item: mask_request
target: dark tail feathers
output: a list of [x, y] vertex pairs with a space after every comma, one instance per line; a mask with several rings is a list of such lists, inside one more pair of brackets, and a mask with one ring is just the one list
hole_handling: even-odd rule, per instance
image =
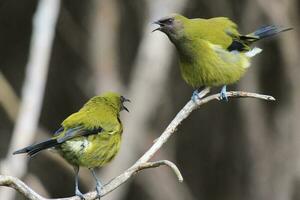
[[272, 36], [278, 33], [290, 30], [292, 30], [292, 28], [286, 28], [280, 27], [273, 25], [269, 26], [264, 26], [260, 28], [253, 33], [251, 33], [255, 36], [258, 36], [259, 38], [260, 39]]
[[15, 154], [13, 155], [18, 154], [27, 153], [28, 156], [32, 157], [41, 151], [45, 149], [47, 149], [55, 146], [59, 144], [56, 139], [50, 139], [43, 142], [36, 144], [31, 145], [22, 149], [18, 150], [12, 153]]
[[264, 26], [258, 29], [254, 32], [247, 35], [240, 36], [240, 40], [241, 39], [248, 42], [249, 43], [251, 43], [261, 39], [275, 35], [281, 32], [283, 32], [288, 31], [294, 29], [292, 28], [285, 28], [273, 25], [266, 25], [268, 26]]

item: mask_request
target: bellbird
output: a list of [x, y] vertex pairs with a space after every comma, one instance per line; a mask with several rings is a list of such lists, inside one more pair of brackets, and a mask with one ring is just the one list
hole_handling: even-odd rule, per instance
[[74, 167], [75, 175], [75, 194], [84, 200], [84, 198], [78, 187], [78, 177], [79, 167], [87, 167], [91, 172], [96, 182], [96, 190], [100, 199], [100, 193], [102, 186], [94, 171], [94, 167], [100, 167], [111, 161], [119, 151], [123, 127], [119, 117], [119, 112], [123, 110], [129, 111], [123, 104], [129, 100], [119, 94], [111, 92], [107, 92], [101, 96], [96, 96], [90, 99], [78, 112], [74, 113], [68, 117], [61, 123], [61, 127], [55, 132], [53, 137], [47, 140], [24, 148], [14, 152], [13, 154], [27, 153], [31, 157], [43, 150], [53, 148], [66, 160]]
[[[179, 14], [172, 14], [153, 23], [160, 25], [154, 31], [160, 31], [166, 34], [170, 40], [175, 46], [179, 56], [180, 68], [183, 79], [190, 85], [195, 88], [217, 86], [223, 86], [219, 97], [227, 101], [226, 90], [226, 85], [234, 83], [240, 79], [244, 74], [246, 70], [250, 65], [250, 58], [260, 53], [263, 50], [257, 47], [251, 48], [251, 44], [261, 39], [272, 36], [278, 33], [292, 29], [290, 28], [283, 28], [272, 25], [270, 26], [264, 26], [249, 34], [245, 35], [240, 34], [237, 29], [237, 25], [229, 19], [225, 17], [218, 17], [207, 19], [198, 18], [194, 19], [189, 19]], [[198, 89], [193, 94], [192, 99], [198, 98]]]

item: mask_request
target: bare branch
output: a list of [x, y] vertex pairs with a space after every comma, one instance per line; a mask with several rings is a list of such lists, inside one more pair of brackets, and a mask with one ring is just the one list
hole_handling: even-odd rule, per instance
[[44, 198], [39, 195], [35, 192], [23, 182], [17, 178], [15, 177], [10, 176], [0, 175], [0, 184], [1, 186], [5, 186], [13, 188], [19, 192], [21, 194], [28, 199], [33, 200], [43, 200]]
[[159, 160], [161, 161], [149, 162], [145, 163], [140, 165], [138, 170], [140, 171], [141, 170], [150, 168], [154, 168], [158, 167], [162, 165], [165, 165], [171, 168], [177, 177], [179, 182], [183, 182], [183, 177], [180, 171], [176, 165], [172, 162], [167, 160]]
[[[107, 184], [103, 188], [101, 192], [101, 196], [104, 196], [110, 192], [114, 190], [127, 181], [135, 175], [141, 170], [149, 168], [158, 167], [162, 165], [166, 165], [170, 167], [175, 173], [180, 181], [184, 180], [183, 179], [178, 169], [174, 164], [169, 161], [164, 160], [155, 162], [148, 162], [160, 148], [166, 143], [173, 133], [175, 133], [178, 127], [193, 111], [197, 109], [202, 105], [207, 103], [213, 100], [220, 100], [220, 94], [214, 94], [201, 99], [200, 99], [195, 102], [191, 100], [184, 106], [171, 122], [165, 130], [161, 135], [145, 154], [131, 167], [117, 177], [113, 179]], [[14, 188], [30, 200], [50, 200], [40, 196], [20, 180], [16, 178], [8, 176], [0, 176], [0, 185]], [[231, 98], [247, 98], [245, 97], [261, 99], [268, 101], [273, 101], [276, 99], [271, 96], [254, 93], [245, 92], [241, 91], [231, 91], [227, 92], [227, 96]], [[85, 196], [86, 200], [92, 200], [97, 198], [97, 194], [95, 190], [86, 194]], [[56, 200], [79, 200], [79, 197], [73, 196], [74, 197], [55, 199]], [[202, 91], [202, 96], [208, 93], [210, 89], [206, 88], [204, 94]]]
[[[264, 100], [269, 101], [274, 101], [276, 100], [273, 96], [260, 94], [247, 92], [239, 91], [229, 91], [231, 92], [227, 92], [228, 97], [245, 98], [255, 98]], [[215, 98], [219, 100], [220, 100], [220, 96], [217, 94], [213, 95], [212, 94], [211, 98]]]

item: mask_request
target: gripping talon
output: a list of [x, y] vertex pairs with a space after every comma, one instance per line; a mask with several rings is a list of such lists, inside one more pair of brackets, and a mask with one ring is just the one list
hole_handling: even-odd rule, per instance
[[81, 191], [77, 188], [75, 192], [75, 195], [79, 197], [80, 197], [81, 200], [85, 200], [84, 195], [80, 192]]
[[194, 91], [193, 91], [191, 99], [194, 103], [195, 102], [199, 99], [198, 93], [200, 92], [197, 90], [196, 90]]
[[210, 88], [211, 87], [204, 86], [200, 87], [199, 89], [197, 89], [194, 91], [193, 92], [191, 99], [195, 104], [197, 100], [201, 100], [208, 92], [209, 94]]
[[228, 98], [227, 93], [226, 85], [224, 85], [221, 90], [220, 95], [220, 100], [224, 100], [224, 101], [228, 102]]

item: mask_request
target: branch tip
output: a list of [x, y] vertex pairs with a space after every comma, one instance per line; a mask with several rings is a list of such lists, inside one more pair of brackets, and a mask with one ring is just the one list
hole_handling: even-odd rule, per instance
[[143, 163], [137, 167], [136, 173], [137, 172], [143, 170], [143, 169], [154, 168], [164, 165], [170, 167], [177, 177], [179, 182], [183, 182], [183, 177], [180, 171], [176, 165], [172, 162], [167, 160], [158, 160], [160, 161], [149, 162]]
[[[209, 93], [209, 88], [205, 88], [204, 91], [199, 93], [202, 98], [197, 100], [196, 103], [191, 103], [192, 100], [187, 103], [179, 112], [164, 131], [159, 138], [156, 139], [154, 144], [144, 154], [135, 164], [120, 175], [114, 178], [107, 184], [106, 184], [101, 192], [101, 196], [104, 196], [110, 192], [114, 190], [122, 184], [129, 180], [134, 175], [138, 172], [144, 169], [151, 168], [155, 168], [164, 165], [170, 167], [177, 177], [179, 182], [183, 181], [182, 175], [178, 168], [173, 162], [166, 160], [162, 160], [151, 162], [148, 161], [153, 157], [156, 152], [160, 150], [163, 144], [166, 143], [171, 136], [176, 131], [178, 127], [191, 113], [202, 105], [209, 102], [213, 100], [218, 100], [221, 94], [214, 94], [209, 96], [203, 97]], [[0, 186], [7, 186], [13, 188], [17, 190], [26, 197], [31, 200], [51, 200], [42, 197], [35, 192], [19, 179], [14, 177], [8, 176], [0, 175]], [[267, 95], [260, 94], [241, 91], [229, 91], [226, 96], [233, 98], [255, 98], [264, 100], [269, 101], [275, 101], [274, 97]], [[86, 200], [92, 200], [98, 197], [95, 191], [85, 194]], [[64, 200], [77, 200], [79, 197], [73, 196], [74, 197], [64, 198]]]

